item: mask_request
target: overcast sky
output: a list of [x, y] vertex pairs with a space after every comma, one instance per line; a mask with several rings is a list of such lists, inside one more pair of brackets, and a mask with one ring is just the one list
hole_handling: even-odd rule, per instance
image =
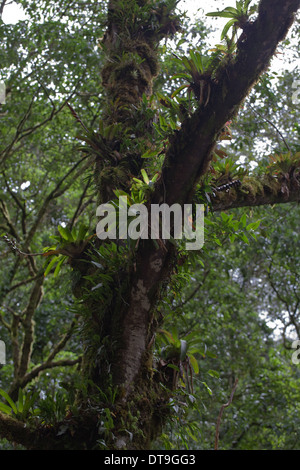
[[[235, 7], [237, 1], [233, 0], [181, 0], [179, 5], [183, 10], [187, 10], [191, 16], [196, 13], [198, 9], [203, 8], [204, 14], [212, 11], [221, 10], [228, 6], [232, 6]], [[24, 11], [14, 2], [13, 2], [5, 7], [2, 19], [6, 23], [11, 23], [13, 24], [20, 20], [25, 19]], [[210, 18], [216, 30], [216, 32], [212, 34], [211, 40], [211, 44], [215, 44], [219, 41], [222, 30], [228, 19], [226, 18]], [[297, 64], [289, 64], [285, 61], [283, 56], [278, 57], [273, 59], [273, 67], [278, 70], [284, 67], [293, 69]]]
[[[181, 0], [180, 5], [183, 9], [187, 10], [192, 13], [195, 13], [199, 8], [203, 9], [205, 13], [219, 9], [222, 9], [227, 6], [235, 6], [235, 0]], [[11, 23], [13, 24], [20, 20], [25, 19], [25, 16], [20, 6], [13, 2], [12, 4], [7, 5], [4, 9], [3, 18], [2, 18], [5, 23]], [[222, 24], [224, 23], [224, 19], [217, 19]]]
[[[204, 9], [202, 15], [209, 12], [223, 9], [227, 6], [232, 6], [234, 7], [236, 3], [235, 0], [180, 0], [179, 7], [183, 10], [187, 10], [191, 17], [196, 14], [198, 9]], [[14, 2], [5, 6], [2, 18], [5, 23], [9, 23], [14, 24], [21, 20], [25, 19], [26, 17], [21, 7]], [[211, 44], [219, 43], [221, 32], [228, 19], [224, 18], [210, 18], [209, 21], [212, 22], [216, 30], [215, 33], [211, 33]]]

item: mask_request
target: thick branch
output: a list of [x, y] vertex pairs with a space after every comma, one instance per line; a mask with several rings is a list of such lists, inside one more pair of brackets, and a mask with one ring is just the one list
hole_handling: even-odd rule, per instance
[[61, 439], [57, 438], [57, 429], [44, 427], [36, 428], [36, 429], [21, 421], [0, 412], [0, 437], [6, 439], [11, 442], [22, 445], [29, 450], [59, 450], [63, 449]]
[[[58, 367], [68, 367], [76, 365], [81, 362], [81, 357], [74, 359], [63, 359], [55, 361], [47, 361], [41, 365], [37, 366], [24, 376], [20, 381], [15, 384], [18, 388], [23, 388], [27, 385], [33, 380], [38, 377], [41, 372]], [[16, 390], [16, 386], [9, 391], [11, 396]]]
[[[58, 367], [72, 366], [80, 363], [81, 359], [80, 357], [75, 359], [67, 359], [67, 358], [55, 361], [53, 360], [59, 352], [62, 351], [68, 341], [71, 337], [76, 324], [74, 320], [65, 334], [61, 339], [54, 347], [46, 360], [41, 364], [35, 367], [28, 372], [22, 375], [23, 371], [17, 370], [16, 373], [16, 379], [12, 384], [10, 388], [10, 395], [13, 396], [17, 393], [19, 388], [23, 388], [27, 385], [33, 380], [38, 377], [40, 373], [46, 370]], [[27, 353], [24, 358], [24, 365], [27, 357], [27, 363], [30, 358], [30, 342], [32, 331], [32, 326], [27, 334], [27, 340], [28, 346], [25, 350]], [[18, 358], [16, 358], [14, 362], [16, 366], [18, 363]], [[24, 356], [24, 344], [23, 346], [23, 354]]]
[[30, 430], [24, 423], [17, 420], [11, 417], [0, 412], [0, 436], [8, 440], [8, 441], [17, 443], [25, 446], [26, 447], [30, 447], [35, 440], [35, 432]]
[[269, 205], [296, 202], [300, 202], [300, 181], [291, 181], [285, 182], [283, 192], [283, 187], [278, 178], [268, 175], [264, 178], [252, 177], [248, 177], [243, 180], [241, 186], [238, 188], [230, 188], [226, 191], [216, 192], [214, 197], [211, 197], [211, 202], [213, 211], [223, 211], [235, 208], [244, 207], [252, 207], [264, 205]]

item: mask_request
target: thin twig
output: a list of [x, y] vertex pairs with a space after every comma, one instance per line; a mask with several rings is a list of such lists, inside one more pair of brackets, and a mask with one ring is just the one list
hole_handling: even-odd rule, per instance
[[220, 427], [222, 415], [225, 408], [229, 406], [232, 402], [235, 391], [237, 386], [238, 380], [239, 379], [236, 379], [230, 396], [229, 401], [225, 404], [223, 404], [220, 410], [219, 414], [216, 428], [215, 443], [214, 450], [218, 450], [219, 434]]
[[81, 196], [78, 203], [77, 208], [75, 211], [70, 224], [70, 230], [72, 229], [75, 223], [81, 207], [84, 199], [88, 190], [90, 185], [91, 177], [89, 177], [85, 187], [84, 188]]
[[279, 135], [283, 141], [285, 145], [286, 146], [288, 151], [290, 152], [291, 150], [283, 135], [279, 130], [275, 124], [264, 116], [263, 116], [256, 110], [250, 105], [250, 107], [253, 111], [255, 113], [266, 122], [272, 126], [276, 131]]
[[181, 303], [179, 306], [179, 308], [181, 308], [191, 300], [193, 299], [193, 298], [197, 293], [203, 285], [210, 271], [209, 269], [208, 269], [204, 271], [203, 279], [196, 287], [190, 295], [183, 301]]
[[31, 256], [42, 256], [45, 254], [44, 252], [40, 253], [26, 253], [21, 250], [16, 244], [14, 240], [10, 239], [7, 235], [3, 234], [2, 236], [9, 247], [10, 247], [11, 251], [20, 256], [26, 257]]

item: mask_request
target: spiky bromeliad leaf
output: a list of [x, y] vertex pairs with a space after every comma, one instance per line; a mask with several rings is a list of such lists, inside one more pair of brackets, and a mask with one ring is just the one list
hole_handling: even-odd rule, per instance
[[237, 23], [236, 19], [230, 19], [232, 20], [228, 21], [222, 31], [221, 36], [221, 40], [222, 40], [226, 37], [229, 30], [229, 29]]
[[[10, 414], [12, 410], [14, 414], [17, 415], [18, 410], [16, 405], [6, 391], [2, 389], [0, 389], [0, 395], [6, 400], [9, 405], [9, 408], [7, 405], [1, 404], [2, 411], [6, 413], [6, 414]], [[5, 410], [6, 408], [6, 412]]]

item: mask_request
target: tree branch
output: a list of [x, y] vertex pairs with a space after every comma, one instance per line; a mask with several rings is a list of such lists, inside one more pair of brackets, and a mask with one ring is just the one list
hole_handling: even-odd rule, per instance
[[2, 213], [4, 219], [9, 229], [10, 234], [17, 240], [18, 240], [19, 242], [20, 238], [14, 225], [10, 217], [10, 216], [7, 205], [6, 204], [3, 200], [0, 199], [0, 209]]
[[89, 156], [85, 156], [75, 164], [64, 176], [56, 185], [55, 187], [48, 195], [45, 199], [40, 208], [34, 222], [31, 227], [26, 238], [23, 249], [27, 250], [30, 243], [38, 227], [42, 221], [45, 214], [48, 206], [52, 200], [62, 195], [74, 182], [77, 178], [81, 176], [85, 169], [87, 169], [90, 165], [89, 161], [79, 170], [75, 174], [66, 185], [62, 187], [63, 184], [68, 177], [72, 175], [81, 163], [86, 160]]
[[217, 192], [215, 194], [211, 199], [211, 203], [213, 211], [223, 211], [235, 208], [244, 207], [252, 207], [264, 205], [269, 205], [296, 202], [300, 202], [300, 179], [287, 181], [284, 182], [284, 192], [283, 187], [278, 177], [266, 174], [265, 176], [261, 177], [254, 176], [252, 177], [245, 177], [238, 188], [234, 187], [229, 188], [227, 191]]
[[22, 324], [24, 328], [24, 336], [21, 353], [20, 361], [18, 369], [18, 378], [22, 378], [25, 374], [28, 368], [30, 360], [32, 348], [32, 344], [34, 339], [34, 326], [33, 317], [36, 310], [38, 306], [41, 301], [43, 294], [43, 288], [44, 276], [40, 276], [36, 281], [31, 293], [29, 301], [23, 315], [24, 319], [22, 320]]
[[73, 366], [80, 363], [82, 359], [79, 357], [75, 359], [63, 359], [55, 361], [48, 361], [34, 368], [19, 381], [15, 383], [13, 387], [10, 390], [10, 395], [12, 395], [15, 391], [16, 386], [22, 388], [29, 384], [30, 382], [38, 377], [40, 373], [46, 370], [52, 369], [56, 367], [62, 367]]
[[24, 374], [23, 377], [17, 370], [17, 375], [15, 380], [11, 385], [9, 394], [12, 396], [17, 392], [19, 388], [24, 388], [26, 385], [39, 376], [40, 373], [48, 369], [59, 367], [72, 366], [80, 363], [81, 359], [80, 357], [75, 359], [63, 359], [56, 361], [52, 361], [58, 353], [63, 350], [64, 347], [71, 337], [77, 323], [74, 320], [65, 334], [62, 338], [54, 347], [46, 360], [41, 364], [35, 367], [29, 372]]
[[220, 410], [217, 422], [216, 430], [215, 441], [214, 449], [217, 450], [218, 450], [219, 437], [219, 433], [222, 416], [225, 408], [229, 406], [232, 402], [235, 391], [238, 383], [238, 379], [236, 379], [230, 396], [229, 401], [225, 404], [223, 404]]
[[8, 441], [17, 443], [29, 448], [33, 443], [36, 439], [36, 435], [35, 431], [30, 429], [26, 424], [0, 412], [0, 436], [8, 440]]

